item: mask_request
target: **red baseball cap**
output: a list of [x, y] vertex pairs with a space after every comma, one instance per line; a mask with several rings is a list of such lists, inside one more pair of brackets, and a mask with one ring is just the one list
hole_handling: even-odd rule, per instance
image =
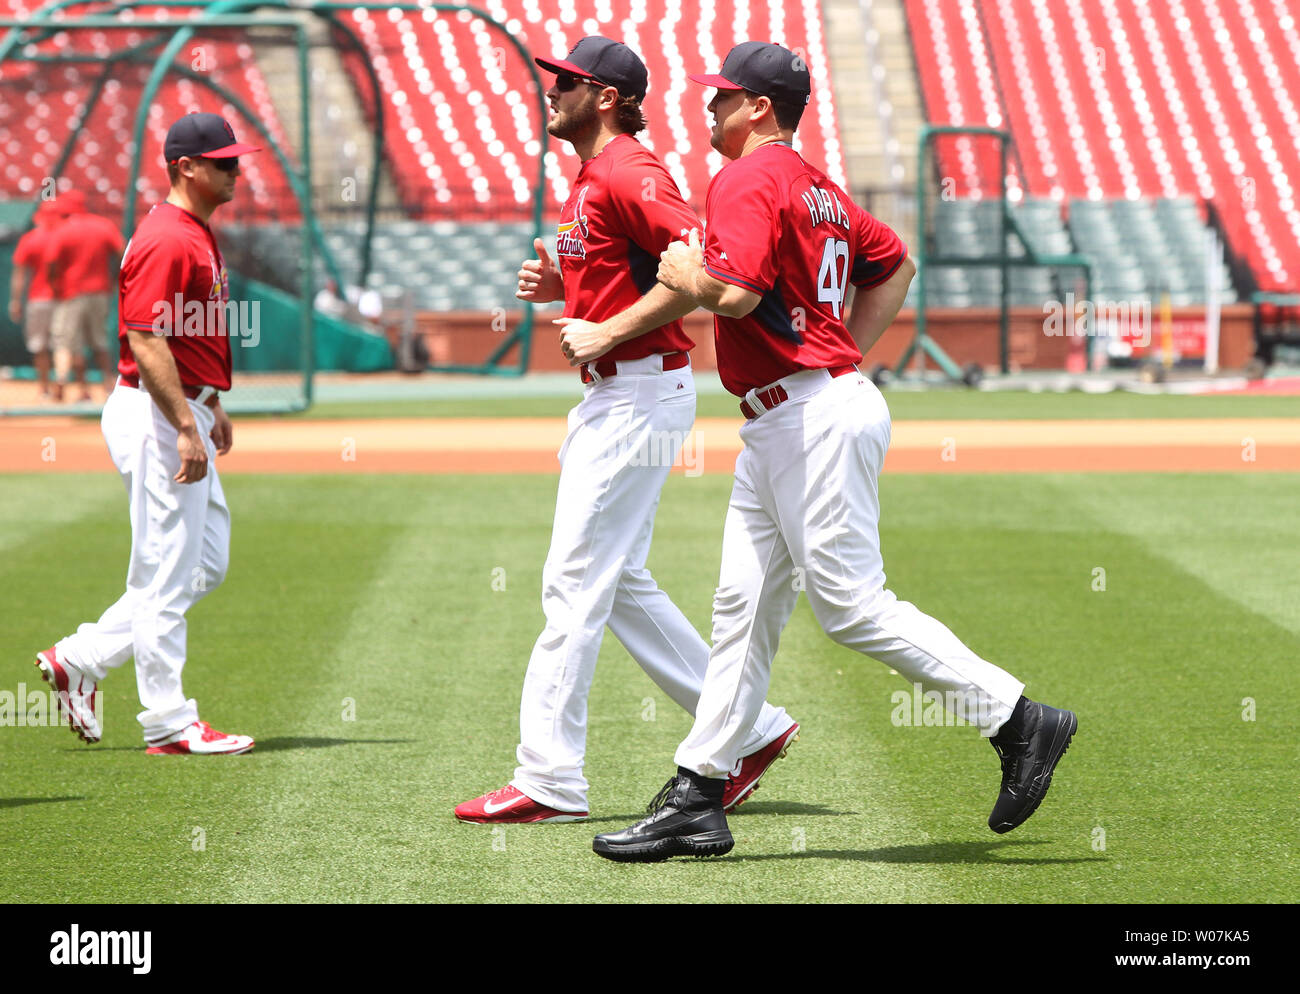
[[164, 144], [164, 156], [167, 162], [174, 162], [183, 157], [228, 158], [259, 151], [261, 147], [239, 143], [229, 123], [218, 114], [195, 111], [179, 119], [168, 130]]
[[87, 201], [83, 191], [72, 189], [58, 195], [54, 200], [45, 202], [45, 208], [51, 216], [67, 216], [72, 214], [85, 212], [87, 208]]

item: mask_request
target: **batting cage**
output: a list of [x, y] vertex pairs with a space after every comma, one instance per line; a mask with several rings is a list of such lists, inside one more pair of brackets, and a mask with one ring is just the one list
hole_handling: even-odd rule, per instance
[[[482, 11], [447, 4], [203, 3], [11, 3], [0, 11], [0, 140], [0, 297], [0, 412], [41, 411], [23, 324], [23, 301], [10, 308], [14, 249], [41, 207], [74, 196], [129, 237], [144, 215], [167, 196], [169, 185], [161, 147], [169, 125], [186, 113], [205, 110], [225, 117], [240, 140], [264, 149], [241, 158], [237, 193], [211, 218], [231, 293], [226, 313], [235, 380], [226, 406], [233, 411], [289, 411], [310, 405], [314, 373], [324, 370], [366, 372], [393, 368], [522, 373], [527, 365], [532, 311], [512, 298], [513, 273], [541, 228], [545, 107], [536, 68], [507, 28]], [[116, 289], [113, 285], [102, 337], [77, 349], [90, 385], [84, 410], [97, 410], [117, 356]], [[476, 331], [455, 355], [422, 355], [430, 323], [470, 323]], [[421, 127], [410, 114], [415, 100], [432, 107], [439, 128]], [[385, 130], [397, 130], [410, 156], [385, 156]], [[510, 183], [505, 200], [484, 178], [489, 165]], [[436, 44], [443, 57], [435, 66], [408, 57]], [[467, 108], [475, 129], [469, 132], [451, 107]]]
[[1009, 132], [992, 127], [926, 126], [919, 135], [916, 200], [918, 233], [913, 250], [919, 269], [913, 296], [917, 314], [915, 338], [892, 372], [901, 376], [915, 357], [917, 371], [923, 371], [928, 356], [946, 376], [976, 386], [984, 370], [974, 363], [960, 369], [927, 332], [931, 308], [996, 310], [998, 317], [997, 355], [1000, 371], [1006, 374], [1013, 360], [1009, 316], [1012, 308], [1042, 310], [1052, 302], [1090, 297], [1091, 260], [1074, 253], [1057, 200], [1027, 197], [1017, 149]]

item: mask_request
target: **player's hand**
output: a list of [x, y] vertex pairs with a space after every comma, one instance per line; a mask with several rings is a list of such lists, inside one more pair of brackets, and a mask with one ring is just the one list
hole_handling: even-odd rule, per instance
[[572, 367], [596, 359], [607, 352], [613, 345], [609, 331], [602, 324], [571, 317], [562, 317], [552, 322], [561, 327], [560, 347], [562, 352]]
[[228, 415], [218, 401], [214, 409], [215, 423], [210, 435], [219, 455], [224, 455], [229, 452], [233, 444], [233, 425]]
[[696, 296], [696, 277], [703, 267], [703, 250], [700, 242], [698, 229], [692, 228], [689, 233], [687, 242], [672, 241], [661, 255], [657, 276], [657, 280], [669, 289], [692, 297]]
[[15, 299], [10, 299], [8, 306], [8, 315], [10, 320], [16, 324], [21, 322], [21, 305], [19, 301]]
[[178, 432], [177, 449], [181, 464], [180, 469], [173, 478], [175, 482], [183, 484], [198, 482], [206, 476], [208, 464], [207, 450], [204, 442], [195, 426], [192, 424], [187, 428]]
[[543, 303], [562, 299], [563, 295], [562, 275], [550, 257], [542, 239], [538, 238], [534, 240], [534, 246], [539, 258], [525, 261], [518, 273], [518, 288], [516, 294], [517, 298], [535, 303]]

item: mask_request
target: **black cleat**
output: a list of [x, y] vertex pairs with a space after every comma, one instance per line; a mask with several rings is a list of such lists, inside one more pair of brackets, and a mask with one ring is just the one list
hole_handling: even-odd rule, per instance
[[1033, 702], [1022, 696], [1012, 716], [990, 740], [1001, 760], [1003, 774], [1000, 793], [988, 821], [989, 828], [998, 834], [1006, 833], [1020, 825], [1032, 815], [1047, 793], [1055, 767], [1068, 748], [1078, 724], [1074, 713]]
[[734, 841], [728, 827], [721, 800], [726, 780], [706, 778], [679, 767], [677, 776], [668, 782], [648, 807], [649, 817], [620, 832], [598, 835], [593, 842], [593, 851], [602, 857], [619, 862], [659, 862], [675, 856], [693, 856], [700, 857], [725, 854], [733, 848]]

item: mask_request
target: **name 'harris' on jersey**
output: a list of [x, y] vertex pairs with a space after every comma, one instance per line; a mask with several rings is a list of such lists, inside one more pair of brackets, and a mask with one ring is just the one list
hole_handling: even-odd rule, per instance
[[714, 317], [718, 367], [725, 388], [739, 396], [803, 369], [830, 368], [861, 362], [862, 356], [844, 324], [848, 284], [869, 289], [889, 279], [907, 256], [906, 247], [893, 231], [861, 208], [822, 172], [804, 161], [789, 145], [774, 142], [726, 165], [713, 180], [706, 199], [705, 269], [716, 278], [760, 294], [761, 301], [745, 318]]
[[[656, 284], [659, 257], [670, 242], [683, 237], [701, 222], [683, 200], [671, 175], [651, 152], [630, 135], [618, 135], [582, 165], [557, 225], [557, 256], [565, 287], [565, 316], [599, 322], [615, 316], [642, 298]], [[615, 346], [603, 359], [632, 360], [658, 353], [687, 352], [695, 346], [678, 320]]]

